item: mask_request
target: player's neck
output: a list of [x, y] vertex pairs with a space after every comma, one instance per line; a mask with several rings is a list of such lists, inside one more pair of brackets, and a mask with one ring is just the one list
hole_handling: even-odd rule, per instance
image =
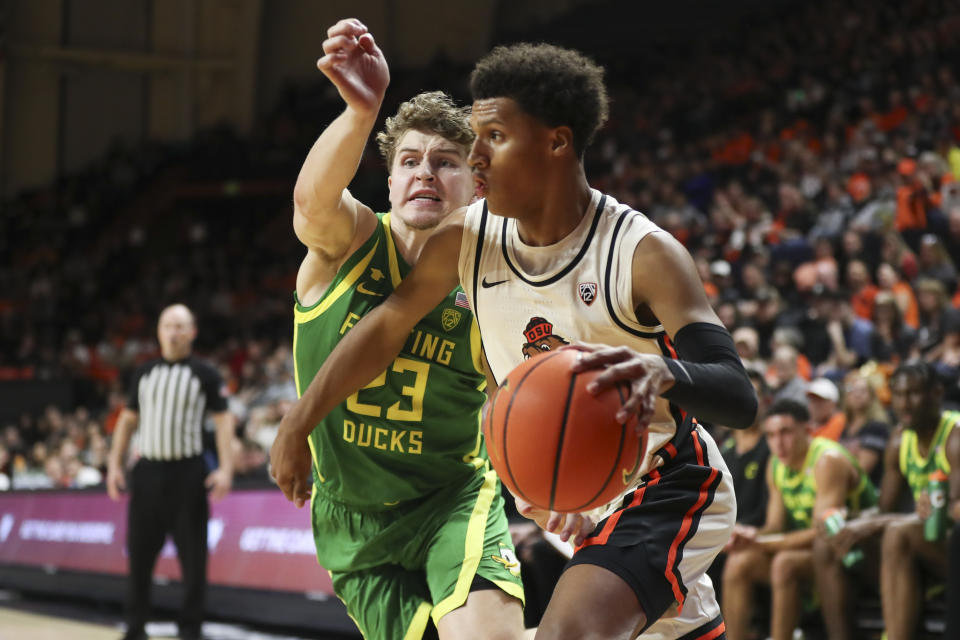
[[415, 265], [426, 242], [435, 228], [421, 229], [416, 229], [405, 224], [397, 217], [391, 216], [390, 231], [392, 235], [396, 249], [399, 254], [408, 265]]
[[557, 243], [575, 230], [586, 213], [591, 200], [592, 194], [581, 165], [578, 165], [577, 170], [573, 175], [555, 175], [543, 191], [543, 198], [524, 215], [517, 218], [517, 230], [523, 243], [529, 246], [546, 246]]

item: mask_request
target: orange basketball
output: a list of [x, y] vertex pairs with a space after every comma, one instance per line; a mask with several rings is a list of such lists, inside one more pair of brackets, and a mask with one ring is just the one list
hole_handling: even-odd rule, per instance
[[517, 496], [539, 508], [568, 513], [585, 511], [608, 503], [628, 488], [639, 465], [646, 443], [646, 433], [638, 436], [635, 416], [623, 423], [617, 421], [616, 413], [628, 396], [626, 384], [594, 396], [585, 389], [601, 370], [574, 373], [570, 368], [579, 355], [573, 350], [559, 350], [534, 357], [517, 366], [503, 382], [492, 400], [483, 423], [483, 430], [490, 459], [504, 484]]

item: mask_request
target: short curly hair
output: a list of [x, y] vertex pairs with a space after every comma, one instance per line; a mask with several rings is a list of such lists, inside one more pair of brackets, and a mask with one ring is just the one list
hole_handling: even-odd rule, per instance
[[378, 147], [387, 164], [388, 171], [392, 171], [393, 162], [398, 144], [405, 133], [412, 129], [436, 134], [463, 148], [468, 154], [475, 136], [469, 125], [470, 107], [458, 107], [449, 95], [441, 91], [434, 91], [419, 94], [401, 104], [395, 116], [386, 118], [384, 130], [376, 135]]
[[527, 113], [549, 126], [569, 126], [573, 133], [574, 150], [581, 156], [607, 118], [609, 109], [603, 68], [579, 52], [547, 44], [521, 43], [507, 46], [498, 46], [476, 64], [469, 80], [473, 101], [499, 97], [513, 99]]

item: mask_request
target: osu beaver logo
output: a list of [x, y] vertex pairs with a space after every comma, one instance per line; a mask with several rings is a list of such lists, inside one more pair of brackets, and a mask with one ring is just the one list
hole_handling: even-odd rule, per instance
[[553, 350], [563, 345], [569, 344], [567, 340], [560, 336], [553, 334], [553, 325], [547, 319], [540, 317], [532, 317], [524, 331], [527, 342], [523, 345], [522, 349], [525, 359], [527, 359], [540, 353]]

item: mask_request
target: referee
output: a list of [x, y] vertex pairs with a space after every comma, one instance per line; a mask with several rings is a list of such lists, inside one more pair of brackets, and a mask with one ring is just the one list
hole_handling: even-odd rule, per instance
[[[184, 640], [200, 639], [206, 588], [208, 503], [206, 489], [210, 489], [215, 502], [229, 493], [232, 482], [231, 442], [234, 437], [234, 421], [227, 409], [222, 379], [214, 368], [190, 355], [197, 330], [193, 315], [185, 305], [177, 304], [163, 309], [158, 324], [158, 337], [162, 356], [138, 369], [132, 381], [127, 404], [117, 422], [110, 453], [106, 488], [112, 500], [120, 500], [120, 490], [125, 489], [124, 460], [129, 443], [139, 423], [137, 447], [140, 456], [131, 473], [131, 496], [129, 504], [127, 542], [130, 566], [126, 640], [146, 640], [145, 625], [149, 615], [151, 582], [154, 565], [168, 533], [172, 533], [182, 572], [184, 598], [178, 622], [180, 638]], [[205, 411], [210, 411], [216, 426], [216, 439], [219, 467], [208, 475], [202, 455], [202, 430]]]

